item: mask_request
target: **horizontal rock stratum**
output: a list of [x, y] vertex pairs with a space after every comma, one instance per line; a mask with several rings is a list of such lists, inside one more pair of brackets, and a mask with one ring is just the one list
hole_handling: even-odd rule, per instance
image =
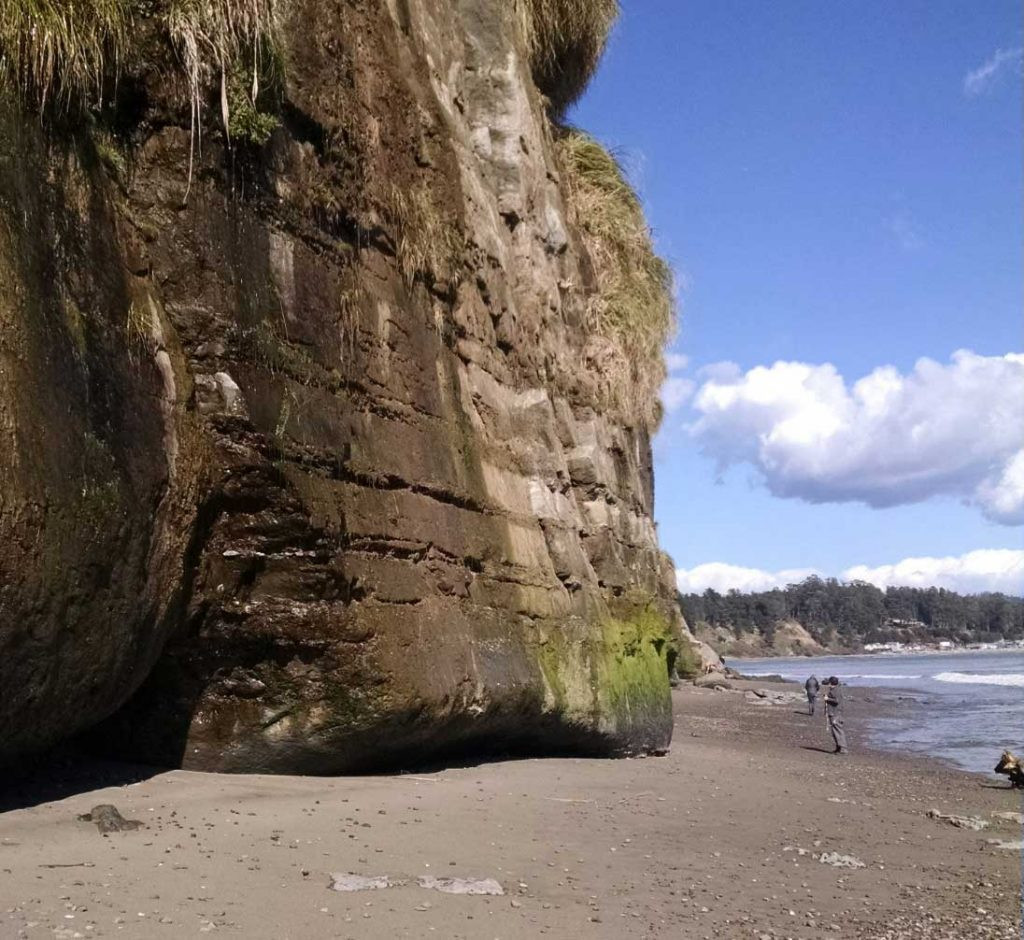
[[327, 773], [399, 765], [462, 748], [628, 754], [667, 748], [671, 732], [668, 676], [683, 637], [670, 561], [659, 551], [654, 525], [651, 445], [660, 362], [629, 362], [622, 333], [594, 328], [603, 272], [559, 161], [557, 109], [577, 94], [605, 39], [615, 3], [601, 4], [603, 21], [582, 23], [581, 48], [538, 46], [543, 15], [524, 28], [531, 9], [560, 16], [561, 0], [506, 5], [484, 0], [394, 0], [376, 3], [253, 0], [253, 36], [230, 35], [214, 62], [189, 62], [180, 29], [158, 3], [141, 6], [125, 33], [100, 34], [94, 53], [131, 37], [114, 74], [92, 89], [21, 63], [22, 98], [5, 94], [0, 111], [0, 689], [0, 756], [8, 760], [98, 724], [94, 740], [133, 758], [211, 770]]

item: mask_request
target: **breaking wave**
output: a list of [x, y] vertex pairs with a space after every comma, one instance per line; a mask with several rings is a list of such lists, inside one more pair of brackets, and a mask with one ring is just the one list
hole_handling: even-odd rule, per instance
[[870, 674], [848, 674], [843, 677], [847, 679], [872, 679], [895, 680], [915, 680], [923, 678], [919, 675], [889, 674], [872, 673]]
[[1020, 673], [1000, 674], [978, 674], [955, 672], [945, 672], [937, 674], [933, 677], [935, 681], [962, 684], [972, 684], [1020, 687], [1024, 688], [1024, 674]]

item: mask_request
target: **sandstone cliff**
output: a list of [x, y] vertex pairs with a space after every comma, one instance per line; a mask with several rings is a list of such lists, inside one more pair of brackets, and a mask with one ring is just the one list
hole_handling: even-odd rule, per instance
[[[608, 260], [594, 257], [601, 232], [586, 223], [556, 120], [599, 54], [613, 4], [555, 0], [508, 4], [482, 0], [237, 0], [251, 18], [221, 34], [218, 19], [180, 19], [193, 3], [94, 3], [132, 21], [96, 19], [95, 56], [130, 37], [114, 76], [100, 63], [77, 77], [22, 61], [12, 74], [24, 93], [0, 104], [0, 689], [0, 754], [7, 759], [108, 719], [98, 736], [133, 757], [216, 770], [330, 772], [393, 764], [460, 747], [623, 753], [667, 748], [672, 725], [667, 680], [681, 635], [671, 565], [657, 547], [650, 443], [661, 360], [641, 362], [601, 300]], [[548, 16], [593, 15], [577, 42], [543, 35]], [[636, 266], [622, 254], [618, 273], [630, 277]]]
[[758, 631], [739, 634], [726, 627], [713, 627], [705, 623], [698, 624], [695, 633], [696, 638], [722, 655], [755, 658], [775, 656], [822, 655], [829, 651], [812, 636], [801, 623], [790, 619], [776, 623], [770, 642]]

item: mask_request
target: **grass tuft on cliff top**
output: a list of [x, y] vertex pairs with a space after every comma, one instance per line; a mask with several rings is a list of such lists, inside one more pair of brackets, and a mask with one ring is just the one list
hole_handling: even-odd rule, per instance
[[[170, 0], [166, 7], [165, 20], [172, 41], [183, 62], [193, 96], [197, 98], [203, 85], [216, 76], [224, 77], [234, 65], [248, 56], [256, 75], [262, 44], [272, 44], [279, 25], [277, 0]], [[258, 87], [253, 87], [252, 100], [258, 95]]]
[[525, 39], [535, 83], [551, 102], [555, 112], [560, 114], [582, 94], [602, 55], [611, 29], [620, 12], [619, 0], [516, 0], [517, 11]]
[[128, 0], [0, 0], [0, 72], [24, 92], [35, 96], [42, 105], [55, 98], [65, 105], [82, 98], [101, 99], [104, 80], [111, 70], [116, 69], [127, 45], [133, 4]]
[[587, 302], [588, 329], [610, 341], [613, 351], [601, 361], [602, 378], [615, 402], [654, 426], [660, 410], [658, 393], [665, 376], [663, 349], [675, 329], [675, 308], [673, 278], [669, 265], [655, 253], [650, 230], [639, 199], [616, 159], [592, 137], [574, 129], [567, 129], [556, 142], [573, 212], [595, 269], [596, 289]]
[[[198, 109], [202, 90], [215, 76], [224, 79], [239, 60], [251, 60], [254, 72], [263, 44], [272, 43], [278, 26], [278, 0], [0, 0], [0, 75], [12, 82], [26, 96], [42, 107], [54, 102], [63, 107], [100, 105], [105, 84], [116, 77], [137, 52], [135, 20], [154, 19], [165, 32], [184, 71], [195, 113]], [[254, 102], [259, 89], [254, 83], [251, 96]]]

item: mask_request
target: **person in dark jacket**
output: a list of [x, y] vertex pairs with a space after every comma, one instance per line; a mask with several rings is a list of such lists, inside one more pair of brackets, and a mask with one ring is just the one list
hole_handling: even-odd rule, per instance
[[820, 689], [820, 684], [816, 676], [813, 675], [805, 681], [805, 686], [808, 702], [808, 714], [812, 716], [815, 714], [816, 706], [816, 702]]
[[847, 744], [844, 727], [843, 696], [838, 678], [832, 675], [828, 681], [826, 688], [826, 696], [825, 700], [828, 725], [834, 741], [836, 754], [841, 754], [847, 752]]

